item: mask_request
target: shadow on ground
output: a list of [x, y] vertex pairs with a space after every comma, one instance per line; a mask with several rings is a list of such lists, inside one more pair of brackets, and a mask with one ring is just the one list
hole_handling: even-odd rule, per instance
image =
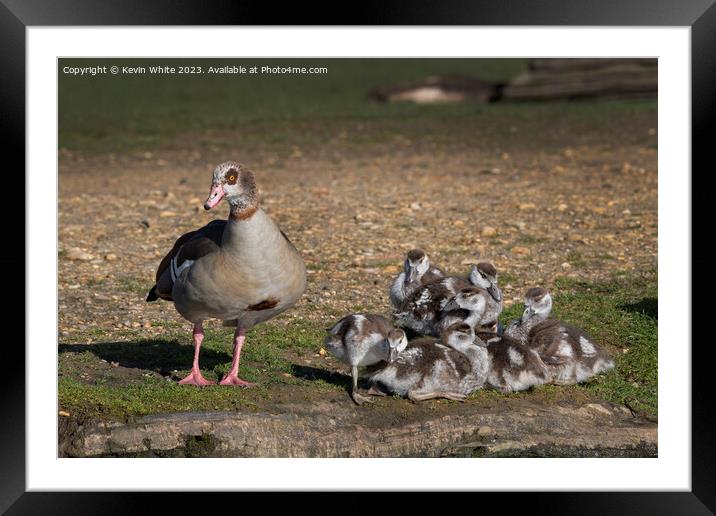
[[[59, 353], [82, 353], [89, 352], [110, 363], [118, 363], [119, 367], [150, 370], [159, 372], [163, 375], [167, 375], [176, 370], [187, 370], [192, 363], [194, 352], [193, 346], [181, 345], [174, 341], [159, 339], [152, 339], [133, 342], [109, 342], [95, 343], [91, 345], [59, 344]], [[201, 368], [210, 370], [231, 360], [231, 356], [226, 353], [202, 348], [201, 353]]]
[[295, 364], [291, 364], [291, 372], [294, 377], [313, 382], [320, 381], [340, 387], [344, 388], [348, 392], [350, 392], [351, 386], [351, 378], [343, 374], [323, 369], [307, 366]]
[[640, 313], [649, 317], [654, 320], [658, 320], [658, 299], [648, 297], [632, 303], [626, 303], [619, 305], [619, 309], [632, 313]]

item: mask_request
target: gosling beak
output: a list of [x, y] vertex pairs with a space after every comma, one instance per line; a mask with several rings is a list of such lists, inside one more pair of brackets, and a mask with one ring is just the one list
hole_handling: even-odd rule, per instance
[[390, 350], [389, 363], [390, 363], [394, 362], [397, 358], [398, 356], [398, 352], [397, 348], [391, 348]]
[[212, 187], [209, 196], [204, 204], [204, 209], [209, 210], [216, 206], [220, 202], [224, 195], [224, 191], [222, 185], [212, 185]]
[[524, 322], [530, 318], [534, 312], [532, 308], [529, 308], [525, 309], [520, 320], [520, 324]]

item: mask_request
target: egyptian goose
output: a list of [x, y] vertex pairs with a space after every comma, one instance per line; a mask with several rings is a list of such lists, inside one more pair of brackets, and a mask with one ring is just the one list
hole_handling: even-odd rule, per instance
[[484, 332], [478, 331], [476, 337], [476, 341], [482, 341], [486, 347], [489, 358], [489, 371], [487, 376], [486, 385], [505, 393], [526, 390], [534, 386], [550, 382], [550, 377], [546, 366], [535, 351], [523, 345], [518, 341], [504, 335], [498, 335], [492, 332]]
[[525, 310], [521, 318], [508, 326], [505, 333], [520, 340], [524, 346], [535, 351], [546, 366], [551, 382], [560, 385], [569, 385], [585, 381], [595, 375], [613, 368], [615, 363], [608, 354], [599, 348], [585, 332], [558, 320], [549, 318], [552, 306], [552, 297], [545, 288], [533, 288], [528, 291], [525, 297]]
[[494, 331], [498, 331], [499, 317], [503, 308], [503, 300], [501, 291], [498, 285], [498, 274], [495, 267], [490, 262], [482, 262], [472, 266], [468, 278], [470, 283], [487, 291], [491, 296], [485, 300], [487, 301], [484, 316], [483, 327], [490, 328]]
[[462, 289], [471, 287], [470, 282], [464, 278], [452, 276], [443, 278], [418, 288], [411, 294], [394, 314], [397, 326], [408, 328], [422, 335], [428, 335], [439, 336], [440, 327], [438, 325], [441, 312], [448, 302]]
[[468, 325], [458, 324], [449, 328], [440, 339], [425, 337], [410, 341], [406, 347], [393, 362], [369, 367], [365, 376], [372, 385], [370, 394], [383, 394], [388, 393], [407, 397], [414, 402], [435, 398], [445, 398], [459, 401], [463, 401], [467, 395], [482, 387], [487, 376], [489, 361], [485, 348], [474, 344], [474, 332]]
[[357, 393], [358, 366], [368, 366], [383, 362], [391, 363], [407, 345], [407, 337], [403, 331], [395, 328], [390, 320], [380, 315], [374, 314], [352, 314], [344, 317], [328, 330], [328, 334], [325, 340], [325, 348], [343, 362], [351, 366], [352, 382], [351, 396], [354, 402], [359, 405], [373, 400]]
[[529, 333], [532, 327], [545, 320], [550, 316], [552, 308], [552, 297], [546, 289], [539, 287], [531, 288], [526, 293], [524, 302], [525, 308], [520, 319], [510, 322], [504, 332], [505, 334], [526, 344], [529, 338]]
[[487, 307], [492, 298], [484, 289], [477, 287], [471, 286], [462, 289], [446, 303], [442, 310], [438, 314], [436, 320], [436, 333], [440, 334], [449, 327], [457, 323], [464, 323], [476, 330], [493, 330], [495, 325], [492, 312], [487, 313]]
[[241, 350], [248, 329], [279, 314], [294, 305], [306, 289], [305, 265], [298, 251], [268, 215], [259, 207], [258, 192], [253, 173], [240, 163], [227, 161], [214, 168], [210, 193], [204, 205], [206, 211], [215, 207], [225, 198], [230, 207], [228, 220], [214, 220], [204, 227], [181, 236], [161, 262], [156, 274], [156, 284], [147, 295], [147, 301], [153, 301], [159, 298], [173, 301], [176, 309], [183, 317], [193, 323], [194, 359], [190, 374], [178, 383], [202, 386], [214, 383], [204, 378], [199, 367], [199, 352], [204, 335], [202, 322], [209, 318], [222, 319], [225, 325], [235, 327], [231, 368], [219, 384], [249, 387], [253, 385], [239, 378], [238, 373]]
[[[482, 262], [472, 267], [467, 279], [455, 276], [445, 277], [419, 287], [412, 292], [394, 314], [398, 325], [409, 328], [421, 334], [439, 336], [441, 330], [457, 321], [453, 319], [446, 324], [440, 322], [445, 315], [446, 306], [457, 294], [465, 289], [470, 289], [475, 292], [481, 291], [480, 299], [484, 300], [483, 312], [478, 317], [474, 314], [473, 328], [497, 331], [498, 325], [498, 317], [502, 310], [502, 296], [497, 284], [497, 273], [493, 265], [486, 262]], [[460, 308], [452, 305], [452, 309]]]
[[395, 309], [400, 309], [406, 298], [418, 287], [435, 281], [445, 276], [444, 272], [439, 268], [432, 266], [426, 253], [421, 249], [412, 249], [407, 254], [404, 264], [404, 271], [399, 274], [392, 283], [390, 290], [390, 302]]

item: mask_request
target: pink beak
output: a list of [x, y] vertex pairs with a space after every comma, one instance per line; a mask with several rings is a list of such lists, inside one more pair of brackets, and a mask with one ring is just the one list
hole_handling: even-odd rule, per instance
[[209, 196], [204, 204], [205, 210], [209, 210], [216, 206], [220, 202], [224, 195], [224, 191], [222, 185], [213, 185], [210, 192]]

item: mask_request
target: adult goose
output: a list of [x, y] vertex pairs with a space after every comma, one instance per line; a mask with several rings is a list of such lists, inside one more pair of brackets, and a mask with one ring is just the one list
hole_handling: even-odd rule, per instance
[[209, 318], [222, 319], [225, 325], [235, 327], [231, 368], [219, 384], [249, 387], [254, 385], [239, 378], [238, 374], [240, 357], [246, 331], [255, 325], [271, 318], [290, 308], [302, 295], [306, 287], [305, 265], [298, 251], [268, 215], [259, 207], [258, 192], [253, 173], [240, 163], [228, 161], [217, 166], [213, 172], [211, 191], [204, 205], [205, 210], [213, 209], [225, 198], [230, 207], [228, 220], [216, 220], [197, 230], [182, 235], [161, 262], [156, 274], [156, 285], [149, 291], [146, 301], [154, 301], [160, 298], [174, 302], [175, 308], [184, 318], [193, 323], [194, 358], [191, 373], [178, 383], [202, 386], [214, 383], [204, 378], [199, 367], [199, 352], [204, 335], [202, 322]]

